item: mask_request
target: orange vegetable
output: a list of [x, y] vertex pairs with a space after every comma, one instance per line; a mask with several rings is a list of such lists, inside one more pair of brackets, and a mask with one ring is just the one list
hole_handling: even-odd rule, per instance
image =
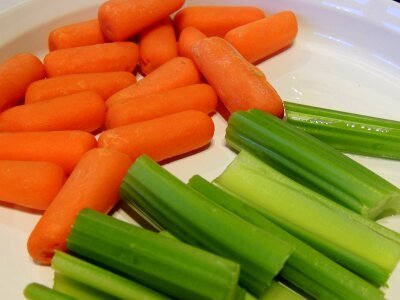
[[67, 95], [84, 91], [91, 91], [95, 92], [105, 100], [113, 94], [122, 89], [136, 82], [136, 78], [131, 72], [119, 72], [90, 73], [82, 74], [74, 74], [59, 76], [34, 82], [27, 89], [25, 97], [25, 104], [32, 103], [53, 98]]
[[118, 42], [116, 43], [109, 43], [92, 45], [58, 50], [53, 51], [46, 55], [44, 59], [44, 64], [48, 77], [52, 77], [69, 74], [84, 73], [109, 72], [116, 71], [125, 71], [132, 72], [136, 67], [138, 60], [138, 47], [135, 43], [129, 42]]
[[94, 92], [86, 91], [65, 96], [55, 98], [31, 104], [16, 106], [7, 110], [0, 114], [0, 131], [7, 131], [11, 132], [22, 131], [46, 131], [69, 130], [80, 130], [92, 132], [102, 127], [105, 120], [106, 110], [104, 100]]
[[28, 53], [24, 53], [13, 56], [0, 64], [0, 112], [15, 105], [18, 101], [23, 99], [26, 90], [31, 83], [35, 81], [43, 78], [46, 76], [44, 67], [41, 61], [34, 55]]
[[101, 5], [98, 11], [98, 17], [103, 33], [112, 41], [121, 41], [133, 36], [145, 28], [154, 23], [161, 20], [180, 8], [183, 4], [185, 0], [170, 0], [166, 1], [162, 0], [110, 0]]
[[249, 62], [227, 41], [219, 37], [210, 37], [212, 38], [202, 39], [194, 43], [192, 48], [194, 59], [198, 67], [211, 86], [215, 89], [219, 97], [229, 111], [232, 112], [239, 110], [247, 110], [251, 108], [256, 108], [273, 114], [279, 117], [283, 117], [284, 112], [282, 100], [278, 94], [274, 89], [267, 81], [263, 73], [257, 68]]
[[110, 211], [117, 202], [119, 198], [119, 187], [131, 163], [131, 161], [128, 156], [112, 149], [99, 149], [98, 148], [89, 151], [83, 156], [74, 170], [67, 180], [62, 188], [45, 212], [33, 230], [29, 237], [27, 245], [29, 253], [36, 262], [43, 264], [49, 264], [56, 250], [66, 251], [66, 239], [70, 232], [73, 223], [79, 211], [85, 208], [90, 208], [100, 212], [106, 213]]
[[107, 40], [101, 30], [98, 19], [81, 22], [67, 25], [56, 29], [50, 32], [48, 40], [48, 46], [50, 51], [61, 49], [84, 46], [105, 43]]
[[162, 65], [144, 78], [111, 96], [106, 103], [108, 108], [118, 102], [122, 103], [131, 98], [143, 96], [184, 86], [201, 82], [202, 78], [200, 73], [192, 60], [182, 57], [177, 57], [170, 60]]
[[233, 29], [225, 35], [225, 39], [229, 42], [248, 60], [253, 63], [265, 58], [278, 51], [290, 45], [296, 37], [298, 29], [296, 18], [293, 12], [289, 11], [283, 11], [278, 13]]
[[169, 60], [177, 56], [177, 43], [174, 30], [171, 19], [169, 17], [162, 20], [151, 25], [142, 31], [139, 36], [139, 53], [140, 67], [143, 74], [148, 74]]
[[213, 112], [216, 108], [218, 98], [213, 88], [206, 84], [195, 84], [159, 93], [135, 98], [122, 104], [117, 104], [110, 107], [107, 113], [106, 124], [106, 128], [112, 128], [133, 123], [144, 121], [183, 111], [188, 110], [196, 110], [201, 111], [207, 114]]
[[82, 131], [53, 131], [51, 132], [27, 132], [5, 133], [0, 133], [0, 160], [12, 160], [35, 161], [45, 161], [52, 162], [60, 166], [69, 174], [75, 166], [82, 155], [89, 150], [97, 146], [97, 142], [95, 138], [92, 134]]
[[179, 56], [187, 57], [191, 59], [193, 59], [192, 52], [192, 46], [196, 41], [207, 37], [207, 36], [200, 31], [194, 27], [185, 27], [182, 31], [179, 38], [178, 45], [178, 52]]
[[59, 166], [55, 164], [47, 162], [25, 161], [16, 161], [0, 160], [0, 201], [3, 201], [25, 207], [40, 210], [46, 209], [63, 185], [66, 178], [64, 170]]
[[154, 119], [115, 128], [104, 131], [99, 138], [99, 147], [113, 148], [127, 154], [134, 160], [142, 154], [146, 154], [154, 160], [159, 161], [177, 156], [205, 146], [210, 142], [214, 132], [214, 125], [212, 120], [207, 114], [197, 111], [185, 111]]
[[209, 36], [218, 36], [222, 37], [230, 30], [234, 28], [251, 22], [265, 17], [265, 13], [260, 9], [255, 7], [237, 6], [193, 6], [191, 7], [187, 7], [179, 11], [175, 16], [173, 21], [176, 29], [179, 34], [186, 27], [195, 27], [206, 35]]

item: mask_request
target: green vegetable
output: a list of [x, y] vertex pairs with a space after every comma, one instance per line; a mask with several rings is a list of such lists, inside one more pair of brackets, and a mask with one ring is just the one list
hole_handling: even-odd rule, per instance
[[178, 299], [234, 299], [237, 288], [237, 284], [240, 268], [238, 264], [208, 252], [147, 230], [88, 209], [84, 209], [78, 215], [72, 228], [71, 233], [67, 240], [67, 249], [114, 272]]
[[262, 214], [273, 222], [334, 260], [356, 273], [377, 285], [384, 285], [400, 258], [400, 246], [395, 242], [383, 236], [372, 228], [365, 225], [356, 218], [352, 218], [349, 210], [347, 214], [344, 209], [335, 209], [339, 206], [324, 197], [310, 190], [280, 173], [260, 160], [246, 152], [241, 152], [219, 177], [215, 181], [220, 185], [236, 194], [258, 209]]
[[108, 294], [109, 299], [112, 295], [114, 298], [127, 299], [138, 299], [165, 300], [170, 298], [148, 288], [133, 281], [90, 263], [62, 252], [56, 252], [52, 260], [52, 269], [66, 277], [73, 279], [79, 286], [79, 283], [83, 284], [94, 289]]
[[299, 128], [316, 137], [322, 141], [343, 152], [393, 159], [400, 160], [400, 122], [396, 121], [366, 116], [299, 104], [289, 102], [285, 102], [285, 109], [287, 122]]
[[273, 234], [294, 246], [295, 250], [289, 258], [280, 273], [282, 277], [298, 288], [318, 299], [383, 299], [383, 294], [380, 290], [311, 247], [266, 218], [251, 204], [216, 185], [208, 182], [199, 176], [194, 176], [189, 181], [189, 185], [213, 201], [235, 214], [252, 223], [260, 228]]
[[266, 292], [266, 293], [262, 295], [259, 299], [260, 300], [299, 300], [306, 299], [288, 288], [284, 285], [279, 282], [274, 281], [270, 287]]
[[33, 300], [76, 300], [76, 298], [71, 297], [65, 294], [45, 286], [37, 283], [29, 283], [24, 290], [24, 295], [26, 299]]
[[241, 267], [240, 278], [240, 284], [251, 293], [258, 296], [264, 292], [294, 249], [286, 243], [227, 211], [201, 195], [186, 185], [145, 155], [141, 155], [132, 165], [121, 186], [120, 195], [123, 200], [152, 218], [160, 226], [182, 241], [190, 244], [195, 245], [239, 263]]

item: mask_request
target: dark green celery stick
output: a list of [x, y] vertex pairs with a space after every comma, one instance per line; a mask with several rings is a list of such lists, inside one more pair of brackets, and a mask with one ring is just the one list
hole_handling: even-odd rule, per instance
[[121, 276], [95, 265], [83, 260], [62, 252], [57, 251], [52, 260], [51, 267], [57, 272], [73, 280], [86, 286], [105, 293], [110, 297], [122, 299], [132, 299], [165, 300], [170, 298], [159, 293], [147, 287]]
[[134, 208], [138, 208], [162, 227], [182, 241], [202, 248], [237, 262], [241, 265], [240, 284], [251, 293], [258, 296], [264, 292], [292, 252], [293, 247], [222, 208], [195, 191], [143, 154], [135, 162], [129, 170], [121, 186], [120, 194], [122, 199]]
[[299, 128], [316, 137], [322, 141], [343, 152], [400, 160], [400, 122], [398, 121], [384, 119], [339, 111], [288, 102], [286, 100], [285, 105], [285, 110], [287, 122]]
[[270, 287], [259, 299], [260, 300], [304, 300], [305, 298], [291, 290], [280, 282], [274, 281]]
[[286, 231], [262, 215], [256, 208], [237, 196], [218, 186], [207, 181], [201, 177], [196, 175], [189, 180], [189, 185], [208, 198], [235, 214], [252, 223], [260, 228], [272, 233], [295, 247], [295, 250], [287, 261], [280, 274], [284, 278], [292, 284], [312, 296], [318, 299], [371, 299], [383, 299], [383, 293], [377, 288], [348, 270]]
[[384, 285], [400, 258], [400, 248], [399, 244], [383, 236], [372, 228], [373, 226], [366, 226], [356, 218], [352, 218], [350, 211], [346, 213], [344, 209], [336, 209], [337, 205], [320, 195], [292, 180], [243, 150], [216, 180], [217, 184], [233, 192], [258, 209], [259, 212], [273, 222], [334, 260], [356, 273], [377, 285]]
[[400, 212], [400, 190], [396, 187], [368, 169], [314, 137], [272, 115], [254, 109], [246, 112], [236, 112], [230, 117], [226, 133], [227, 144], [238, 150], [247, 150], [266, 162], [276, 169], [300, 183], [361, 214], [373, 219]]
[[70, 296], [50, 288], [40, 284], [36, 283], [29, 283], [24, 290], [24, 295], [26, 299], [31, 300], [76, 300], [76, 298]]
[[84, 209], [78, 215], [74, 223], [70, 234], [67, 240], [67, 249], [82, 257], [114, 272], [175, 298], [182, 299], [234, 299], [237, 288], [237, 283], [241, 267], [238, 264], [216, 255], [172, 239], [94, 211], [89, 209]]

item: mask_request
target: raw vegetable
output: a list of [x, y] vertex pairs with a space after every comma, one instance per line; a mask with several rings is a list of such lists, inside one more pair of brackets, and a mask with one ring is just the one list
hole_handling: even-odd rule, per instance
[[208, 114], [216, 110], [218, 98], [213, 88], [206, 84], [195, 84], [141, 97], [133, 98], [121, 104], [111, 106], [107, 111], [106, 122], [106, 128], [111, 128], [152, 119], [187, 110], [197, 110]]
[[23, 99], [26, 90], [31, 83], [37, 80], [43, 79], [46, 75], [44, 67], [41, 61], [35, 56], [29, 53], [21, 53], [23, 54], [18, 54], [11, 57], [5, 61], [0, 63], [0, 112], [1, 112], [8, 108], [13, 106], [18, 103], [18, 101]]
[[217, 205], [186, 185], [145, 155], [141, 155], [130, 168], [121, 186], [121, 197], [129, 205], [136, 209], [160, 229], [165, 229], [182, 241], [202, 248], [237, 262], [241, 265], [240, 284], [251, 293], [257, 296], [261, 295], [269, 286], [293, 250], [288, 244], [229, 212]]
[[82, 157], [77, 165], [58, 194], [47, 209], [36, 225], [28, 239], [28, 252], [36, 262], [49, 265], [54, 254], [55, 250], [66, 250], [66, 239], [70, 232], [71, 226], [80, 210], [86, 207], [105, 213], [109, 212], [118, 201], [118, 189], [131, 163], [131, 161], [128, 156], [113, 149], [96, 148], [89, 151]]
[[192, 45], [197, 41], [201, 39], [208, 37], [200, 31], [194, 27], [185, 27], [182, 31], [179, 37], [178, 46], [178, 54], [181, 56], [187, 57], [191, 59], [193, 59], [192, 49]]
[[120, 274], [178, 299], [234, 299], [240, 268], [238, 264], [223, 258], [168, 237], [164, 237], [158, 234], [85, 208], [79, 214], [73, 226], [71, 234], [68, 238], [68, 249], [77, 254]]
[[290, 45], [295, 39], [298, 30], [296, 17], [294, 13], [290, 11], [282, 11], [277, 13], [244, 25], [235, 28], [226, 33], [224, 37], [230, 43], [248, 60], [253, 63], [254, 63], [263, 59]]
[[104, 101], [96, 92], [86, 91], [65, 96], [63, 96], [27, 105], [22, 105], [11, 108], [5, 111], [0, 114], [0, 131], [16, 132], [21, 131], [50, 131], [73, 130], [79, 130], [92, 132], [102, 127], [105, 121], [106, 113], [106, 107]]
[[297, 300], [306, 299], [298, 294], [291, 290], [281, 283], [276, 281], [273, 281], [270, 287], [259, 299], [260, 300]]
[[128, 154], [133, 161], [139, 156], [144, 153], [153, 159], [159, 161], [181, 155], [200, 148], [208, 144], [212, 139], [214, 132], [214, 125], [212, 119], [206, 114], [199, 111], [189, 110], [149, 120], [110, 129], [102, 132], [99, 138], [99, 147], [112, 148]]
[[230, 43], [223, 39], [218, 37], [213, 37], [199, 40], [193, 44], [192, 49], [194, 60], [197, 66], [209, 83], [216, 91], [220, 99], [230, 112], [241, 110], [247, 110], [251, 108], [257, 108], [271, 113], [279, 117], [283, 117], [283, 104], [281, 98], [274, 89], [267, 81], [263, 73], [243, 57]]
[[371, 224], [370, 228], [351, 216], [350, 210], [346, 213], [341, 209], [336, 209], [337, 204], [314, 192], [287, 177], [247, 152], [242, 151], [215, 181], [220, 185], [238, 195], [258, 209], [260, 213], [276, 224], [322, 253], [373, 283], [379, 286], [384, 285], [399, 261], [400, 255], [400, 248], [399, 244], [380, 234], [379, 228], [376, 232]]
[[320, 141], [316, 138], [273, 116], [256, 110], [251, 110], [247, 112], [240, 112], [231, 116], [226, 133], [227, 144], [238, 150], [244, 149], [252, 152], [278, 170], [296, 181], [365, 216], [374, 219], [400, 212], [400, 190], [370, 170], [342, 154], [330, 146]]
[[31, 300], [76, 300], [76, 298], [71, 297], [65, 294], [45, 286], [37, 283], [29, 283], [24, 290], [24, 295], [26, 299]]
[[285, 109], [287, 122], [299, 128], [316, 137], [320, 140], [339, 150], [344, 152], [400, 160], [400, 122], [398, 121], [377, 118], [334, 110], [299, 104], [285, 101]]
[[53, 51], [46, 55], [44, 59], [44, 64], [46, 71], [48, 77], [79, 73], [89, 73], [106, 72], [125, 71], [132, 72], [136, 67], [138, 60], [138, 46], [132, 42], [116, 42], [114, 43], [108, 43], [85, 46], [63, 49]]
[[215, 185], [196, 175], [189, 180], [189, 185], [209, 199], [258, 227], [273, 234], [294, 247], [294, 251], [287, 261], [280, 273], [281, 276], [293, 285], [310, 295], [318, 299], [383, 299], [383, 294], [380, 290], [330, 259], [280, 227], [264, 216], [256, 207], [235, 195]]
[[173, 58], [178, 56], [176, 37], [171, 18], [167, 17], [151, 25], [139, 33], [139, 54], [140, 68], [143, 74], [147, 75], [166, 62]]

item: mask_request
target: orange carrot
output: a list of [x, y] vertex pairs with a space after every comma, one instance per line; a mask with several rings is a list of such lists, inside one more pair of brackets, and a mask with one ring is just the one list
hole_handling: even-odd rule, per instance
[[171, 114], [187, 110], [196, 110], [201, 111], [207, 114], [215, 111], [218, 98], [213, 88], [206, 84], [195, 84], [159, 93], [135, 98], [130, 101], [122, 104], [118, 104], [111, 106], [107, 113], [106, 124], [106, 128], [112, 128], [138, 122], [149, 120]]
[[29, 253], [34, 260], [41, 264], [49, 264], [56, 250], [66, 251], [66, 239], [70, 232], [73, 223], [79, 211], [85, 208], [90, 208], [103, 213], [108, 213], [118, 201], [119, 197], [119, 188], [131, 162], [128, 156], [112, 149], [101, 149], [97, 148], [89, 151], [83, 156], [74, 170], [60, 191], [45, 212], [33, 230], [29, 237], [27, 245]]
[[180, 8], [183, 4], [184, 0], [111, 0], [101, 5], [98, 11], [98, 17], [103, 33], [112, 41], [122, 41], [138, 33], [145, 28], [156, 22], [161, 20]]
[[100, 96], [95, 93], [90, 91], [86, 91], [65, 96], [55, 98], [31, 104], [16, 106], [7, 110], [0, 114], [0, 131], [7, 131], [11, 132], [24, 131], [46, 131], [69, 130], [80, 130], [92, 132], [102, 127], [105, 121], [106, 109], [104, 101]]
[[179, 56], [187, 57], [191, 59], [193, 59], [192, 52], [192, 46], [194, 42], [203, 38], [204, 38], [208, 37], [200, 31], [194, 27], [185, 27], [182, 31], [179, 38], [178, 45], [178, 52]]
[[64, 170], [59, 166], [55, 164], [47, 162], [27, 161], [14, 161], [0, 160], [0, 201], [2, 201], [33, 209], [42, 210], [46, 209], [64, 184], [66, 178]]
[[233, 29], [225, 35], [225, 39], [229, 42], [248, 60], [253, 63], [265, 58], [278, 51], [290, 45], [296, 37], [298, 31], [296, 18], [293, 12], [289, 11], [283, 11], [278, 13]]
[[113, 94], [122, 89], [136, 82], [136, 78], [131, 72], [124, 72], [119, 72], [90, 73], [82, 74], [74, 74], [59, 76], [34, 82], [28, 88], [25, 95], [25, 104], [27, 104], [67, 95], [84, 91], [91, 91], [95, 92], [105, 100]]
[[196, 41], [192, 48], [194, 59], [198, 67], [211, 86], [215, 89], [219, 97], [229, 111], [232, 112], [239, 110], [247, 110], [251, 108], [255, 108], [269, 112], [279, 117], [283, 117], [284, 110], [282, 101], [279, 95], [267, 81], [262, 72], [248, 61], [227, 41], [219, 37], [212, 37]]
[[0, 112], [15, 105], [18, 101], [23, 99], [26, 90], [31, 83], [37, 80], [42, 79], [46, 76], [44, 67], [41, 61], [33, 55], [28, 53], [24, 53], [13, 56], [0, 64]]
[[192, 60], [182, 57], [177, 57], [170, 60], [162, 65], [144, 78], [140, 80], [136, 83], [116, 93], [109, 98], [106, 103], [108, 108], [118, 102], [122, 103], [128, 98], [143, 96], [176, 88], [192, 84], [200, 83], [202, 79], [201, 75]]
[[195, 27], [206, 35], [209, 36], [218, 36], [222, 37], [230, 30], [234, 28], [248, 23], [265, 17], [265, 13], [260, 9], [255, 7], [235, 6], [194, 6], [190, 7], [187, 7], [179, 11], [173, 19], [175, 28], [179, 34], [186, 27]]
[[99, 147], [113, 148], [127, 154], [134, 160], [142, 154], [146, 154], [154, 160], [159, 161], [177, 156], [205, 146], [210, 142], [214, 132], [214, 125], [212, 120], [207, 114], [197, 111], [185, 111], [158, 118], [115, 128], [104, 131], [99, 138]]
[[151, 25], [142, 31], [139, 36], [139, 53], [140, 67], [143, 74], [148, 74], [169, 60], [177, 56], [177, 43], [174, 30], [171, 19], [169, 17], [162, 20]]
[[109, 72], [114, 71], [125, 71], [132, 72], [136, 66], [138, 61], [138, 47], [135, 43], [129, 42], [119, 42], [115, 43], [109, 43], [85, 46], [65, 49], [55, 50], [46, 55], [44, 59], [44, 64], [48, 77], [70, 74], [83, 73]]
[[69, 174], [75, 166], [82, 155], [89, 150], [97, 146], [96, 138], [92, 134], [82, 131], [55, 131], [51, 132], [28, 132], [6, 133], [0, 133], [0, 160], [12, 160], [35, 161], [45, 161], [52, 162], [60, 166]]
[[84, 46], [105, 43], [107, 40], [101, 30], [98, 19], [81, 22], [67, 25], [56, 29], [50, 32], [48, 40], [48, 46], [50, 51], [61, 49]]

